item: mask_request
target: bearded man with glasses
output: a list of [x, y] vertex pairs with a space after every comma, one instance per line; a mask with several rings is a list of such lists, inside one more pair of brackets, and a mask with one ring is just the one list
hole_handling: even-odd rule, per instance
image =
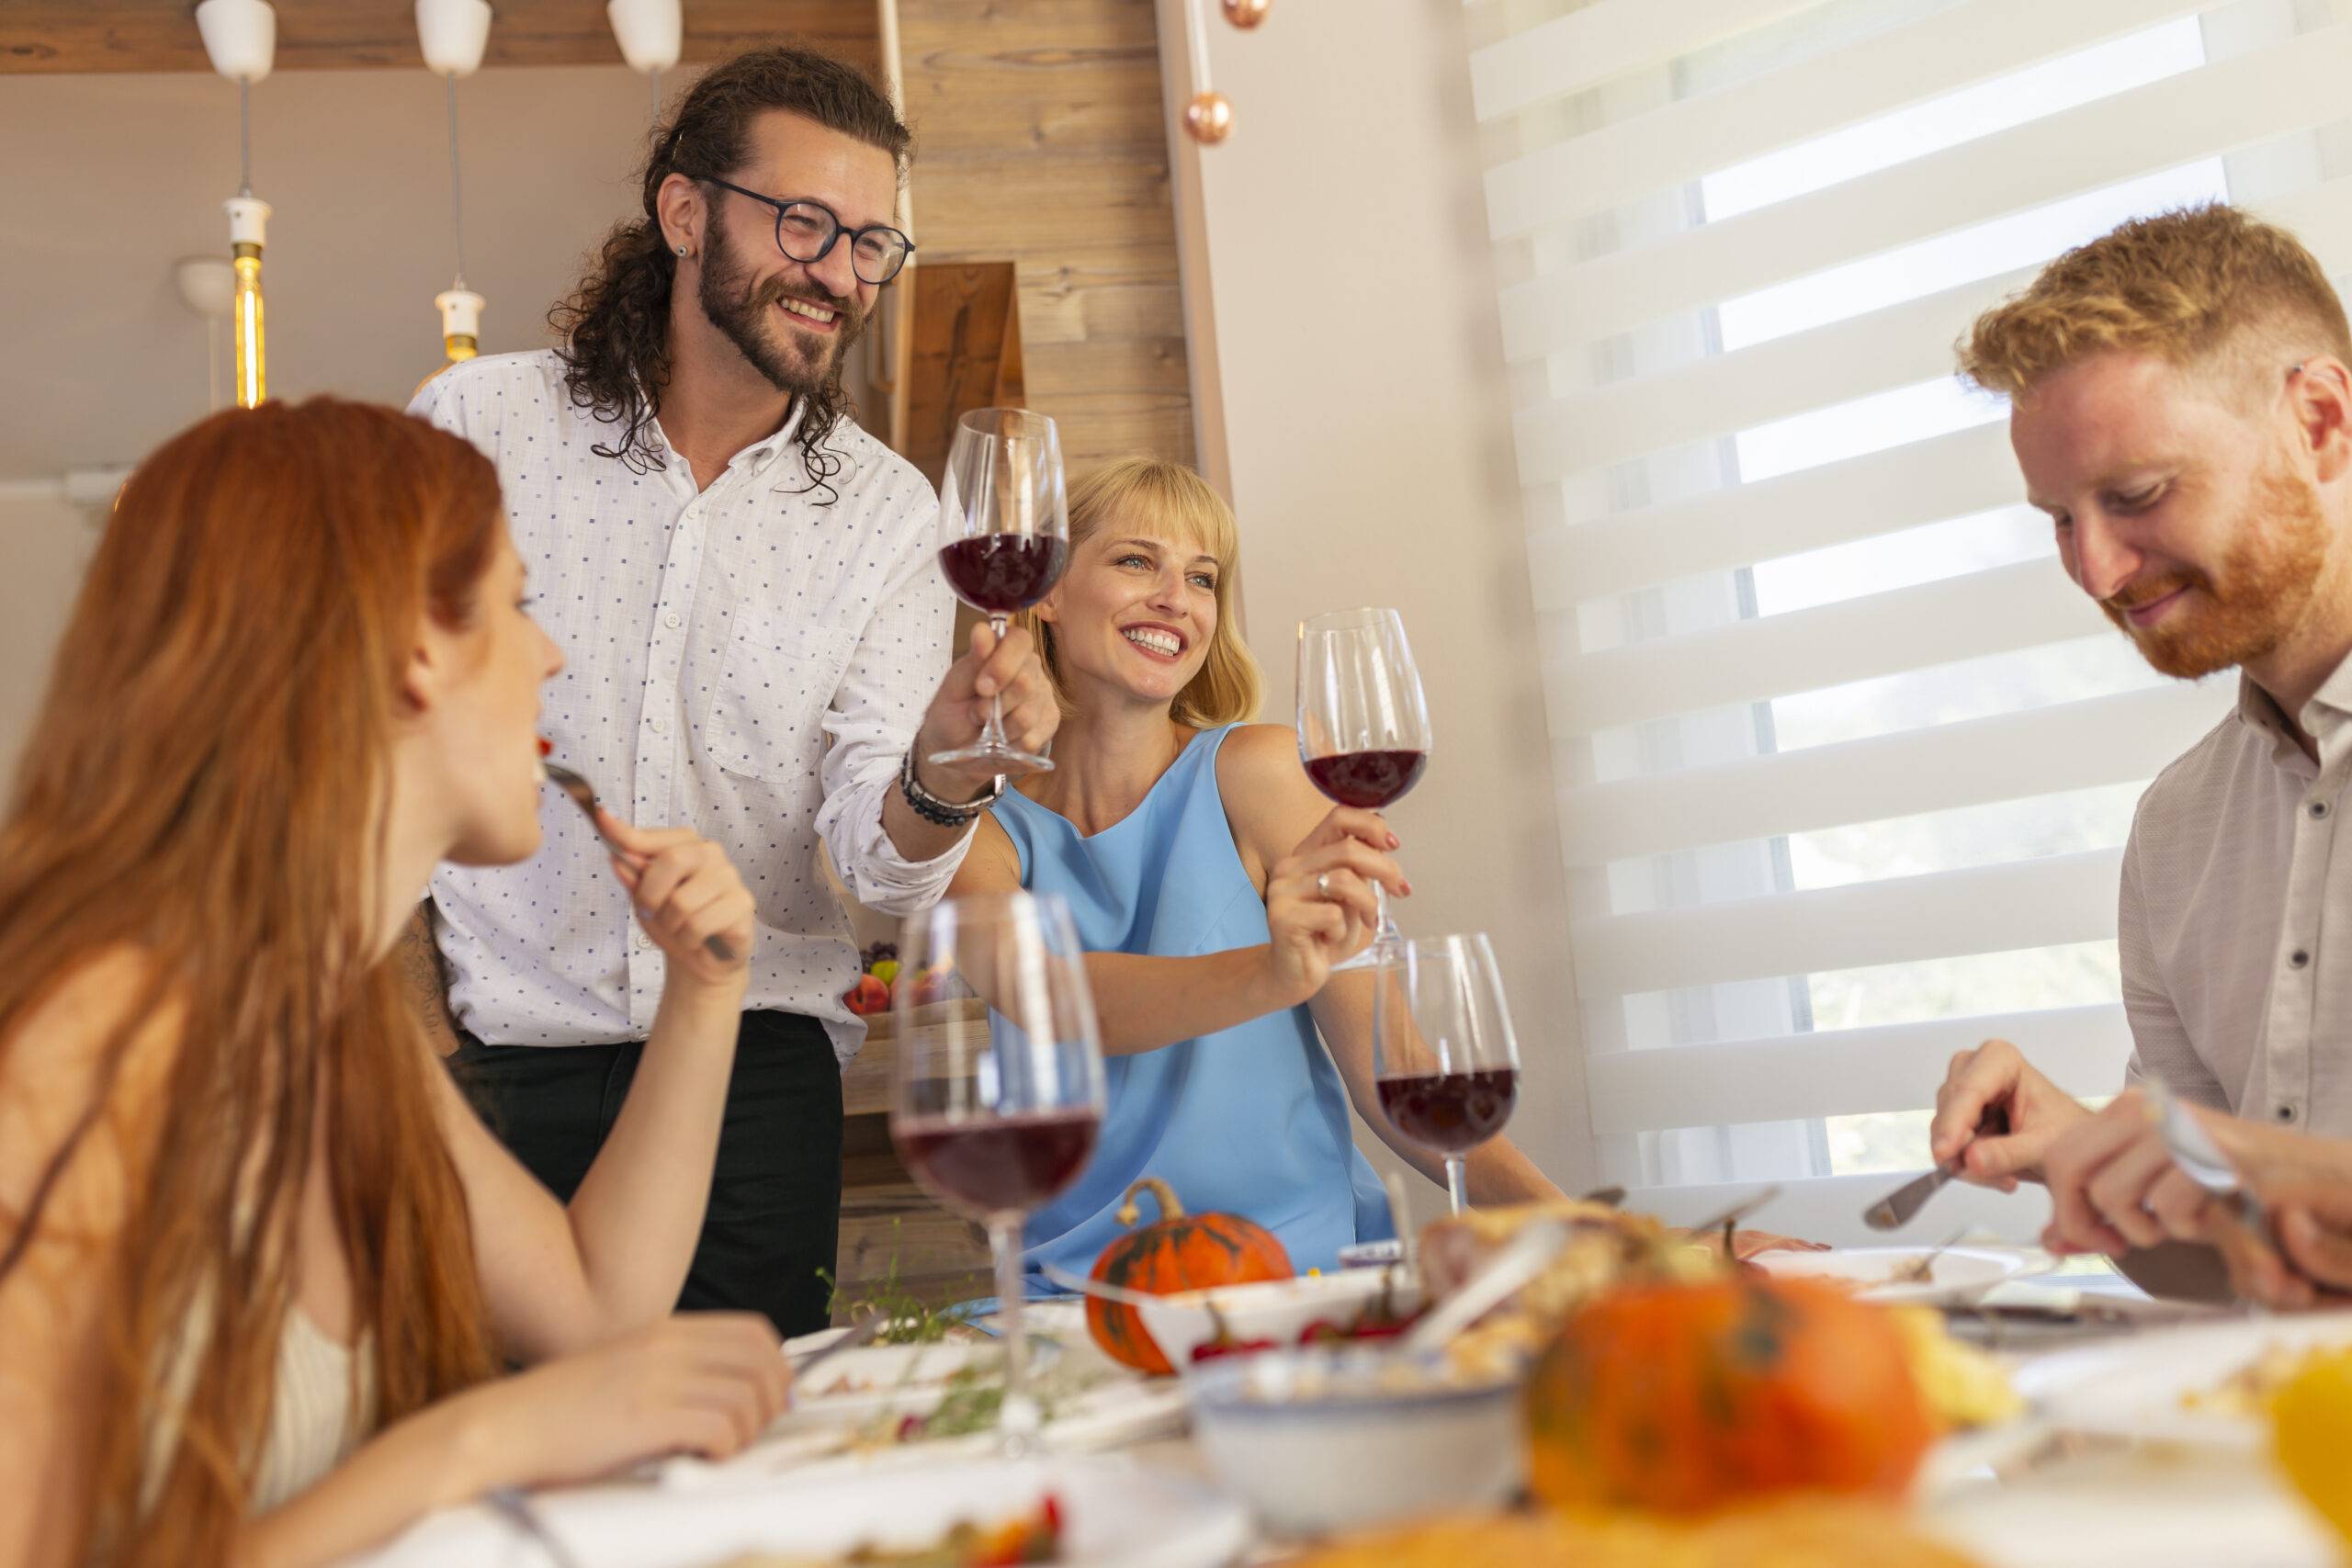
[[[788, 1336], [823, 1325], [838, 1233], [842, 1127], [840, 1066], [864, 1037], [842, 999], [859, 974], [855, 942], [818, 863], [820, 842], [843, 882], [869, 908], [906, 914], [937, 900], [958, 866], [996, 780], [928, 759], [976, 740], [990, 695], [1001, 694], [1008, 734], [1031, 751], [1050, 739], [1059, 715], [1025, 631], [995, 644], [985, 625], [953, 665], [953, 599], [935, 569], [937, 499], [925, 479], [850, 420], [842, 386], [844, 359], [914, 246], [893, 221], [911, 137], [886, 96], [857, 70], [808, 51], [776, 48], [741, 55], [698, 79], [656, 139], [641, 179], [642, 213], [613, 230], [575, 293], [553, 312], [562, 347], [473, 360], [434, 377], [411, 411], [473, 441], [497, 462], [514, 538], [541, 593], [534, 613], [573, 658], [547, 694], [543, 734], [627, 818], [686, 822], [723, 847], [754, 893], [760, 925], [704, 1235], [680, 1305], [763, 1311]], [[443, 868], [411, 928], [406, 954], [421, 1012], [492, 1127], [557, 1195], [570, 1199], [615, 1122], [662, 988], [662, 953], [631, 920], [586, 821], [550, 794], [541, 854], [514, 869]]]

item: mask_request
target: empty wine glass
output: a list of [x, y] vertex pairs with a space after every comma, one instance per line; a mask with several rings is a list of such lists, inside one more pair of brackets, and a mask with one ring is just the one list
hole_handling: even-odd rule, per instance
[[1519, 1065], [1515, 1037], [1494, 953], [1484, 933], [1396, 941], [1381, 950], [1374, 968], [1374, 1074], [1379, 1104], [1391, 1124], [1407, 1138], [1443, 1157], [1453, 1213], [1466, 1207], [1464, 1164], [1466, 1154], [1501, 1131], [1515, 1106]]
[[[1339, 805], [1382, 810], [1413, 788], [1424, 770], [1432, 742], [1426, 699], [1400, 616], [1394, 609], [1367, 608], [1323, 614], [1301, 624], [1298, 636], [1297, 727], [1302, 763], [1320, 792]], [[1374, 885], [1380, 921], [1371, 948], [1333, 967], [1337, 970], [1369, 966], [1383, 947], [1400, 940], [1380, 886]]]
[[[998, 638], [1003, 638], [1012, 612], [1029, 608], [1049, 592], [1065, 570], [1069, 553], [1066, 479], [1056, 424], [1047, 417], [1020, 409], [981, 409], [963, 415], [956, 427], [942, 483], [939, 561], [943, 574], [960, 600], [987, 615]], [[1001, 697], [992, 697], [988, 723], [974, 745], [931, 754], [935, 764], [983, 761], [1006, 775], [1051, 770], [1050, 759], [1014, 748], [1003, 731]]]
[[908, 919], [903, 932], [891, 1135], [904, 1165], [941, 1201], [988, 1227], [994, 1260], [1008, 1373], [999, 1426], [1006, 1452], [1024, 1452], [1042, 1419], [1027, 1384], [1026, 1347], [1021, 1325], [1023, 1224], [1026, 1214], [1064, 1190], [1080, 1175], [1093, 1149], [1104, 1107], [1105, 1083], [1096, 1015], [1069, 907], [1058, 896], [1018, 891], [950, 899]]

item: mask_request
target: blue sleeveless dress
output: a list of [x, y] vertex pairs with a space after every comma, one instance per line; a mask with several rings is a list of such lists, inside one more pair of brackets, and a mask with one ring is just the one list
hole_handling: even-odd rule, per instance
[[[1107, 1244], [1126, 1230], [1113, 1217], [1128, 1185], [1146, 1174], [1167, 1179], [1190, 1212], [1225, 1211], [1245, 1215], [1278, 1235], [1297, 1271], [1335, 1269], [1340, 1247], [1394, 1235], [1385, 1190], [1351, 1141], [1345, 1089], [1304, 1005], [1147, 1053], [1107, 1058], [1107, 1107], [1097, 1151], [1073, 1188], [1028, 1220], [1024, 1258], [1032, 1292], [1052, 1290], [1035, 1272], [1046, 1261], [1083, 1276]], [[1019, 855], [1023, 886], [1067, 898], [1084, 950], [1182, 958], [1264, 943], [1271, 938], [1264, 905], [1238, 852], [1218, 790], [1216, 757], [1233, 725], [1196, 735], [1129, 817], [1089, 838], [1062, 816], [1010, 791], [991, 809]], [[1155, 1206], [1142, 1199], [1147, 1222]]]

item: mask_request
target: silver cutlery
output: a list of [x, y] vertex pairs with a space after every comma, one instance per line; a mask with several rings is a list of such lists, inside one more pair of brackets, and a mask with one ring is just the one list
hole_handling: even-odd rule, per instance
[[[1907, 1182], [1863, 1212], [1864, 1223], [1871, 1229], [1883, 1232], [1898, 1229], [1908, 1223], [1933, 1195], [1962, 1173], [1962, 1158], [1957, 1158]], [[1997, 1106], [1988, 1108], [1979, 1122], [1978, 1135], [2006, 1136], [2009, 1124], [2005, 1109]]]
[[1626, 1189], [1617, 1184], [1594, 1189], [1580, 1194], [1578, 1201], [1614, 1209], [1622, 1206], [1627, 1195]]
[[[639, 857], [607, 836], [598, 819], [598, 800], [593, 786], [579, 773], [564, 766], [542, 760], [541, 765], [545, 777], [575, 803], [587, 818], [594, 830], [612, 852], [634, 863]], [[723, 937], [714, 934], [705, 938], [704, 945], [713, 957], [723, 963], [734, 963], [736, 956], [731, 946]]]
[[484, 1503], [544, 1551], [555, 1568], [580, 1568], [579, 1561], [545, 1521], [522, 1488], [499, 1488], [484, 1495]]
[[2249, 1185], [2188, 1107], [2161, 1083], [2152, 1078], [2143, 1085], [2148, 1111], [2175, 1166], [2195, 1184], [2219, 1201], [2218, 1207], [2253, 1246], [2275, 1256], [2278, 1250], [2265, 1209]]
[[838, 1337], [800, 1359], [793, 1368], [796, 1383], [805, 1379], [817, 1366], [836, 1354], [861, 1347], [874, 1340], [892, 1322], [888, 1314], [876, 1312], [857, 1322]]

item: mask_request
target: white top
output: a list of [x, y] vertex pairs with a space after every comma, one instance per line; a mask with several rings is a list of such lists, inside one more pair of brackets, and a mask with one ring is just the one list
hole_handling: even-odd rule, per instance
[[2299, 717], [2321, 752], [2316, 764], [2290, 739], [2276, 704], [2243, 677], [2237, 708], [2157, 778], [2142, 798], [2123, 859], [2120, 915], [2121, 985], [2135, 1045], [2130, 1078], [2155, 1077], [2194, 1102], [2325, 1136], [2352, 1136], [2352, 836], [2338, 833], [2346, 784], [2352, 776], [2352, 660], [2330, 675]]
[[[820, 838], [844, 884], [868, 908], [907, 914], [938, 899], [970, 839], [927, 863], [906, 861], [882, 829], [882, 806], [952, 655], [953, 598], [936, 569], [936, 493], [914, 468], [844, 418], [826, 444], [845, 459], [826, 505], [791, 438], [797, 421], [744, 451], [699, 495], [685, 459], [650, 429], [668, 468], [641, 474], [591, 447], [615, 445], [621, 429], [572, 404], [552, 351], [478, 358], [449, 368], [421, 388], [410, 411], [471, 440], [497, 462], [513, 536], [528, 571], [533, 613], [566, 652], [566, 669], [547, 687], [542, 728], [557, 760], [582, 773], [616, 812], [643, 825], [685, 824], [724, 847], [751, 889], [763, 927], [745, 1006], [819, 1017], [845, 1061], [865, 1034], [841, 1000], [860, 968], [851, 930], [818, 862]], [[583, 815], [552, 789], [541, 804], [546, 845], [524, 865], [488, 869], [443, 866], [432, 883], [456, 1018], [487, 1043], [572, 1045], [645, 1039], [663, 985], [664, 955], [632, 922], [630, 907]]]
[[[298, 1303], [288, 1305], [277, 1357], [268, 1422], [251, 1472], [250, 1511], [257, 1516], [282, 1506], [346, 1460], [377, 1429], [379, 1412], [372, 1345], [366, 1339], [348, 1347], [328, 1337]], [[142, 1506], [151, 1506], [166, 1476], [179, 1438], [181, 1415], [198, 1371], [198, 1361], [213, 1320], [207, 1297], [191, 1312], [164, 1379], [166, 1400], [148, 1435]]]

